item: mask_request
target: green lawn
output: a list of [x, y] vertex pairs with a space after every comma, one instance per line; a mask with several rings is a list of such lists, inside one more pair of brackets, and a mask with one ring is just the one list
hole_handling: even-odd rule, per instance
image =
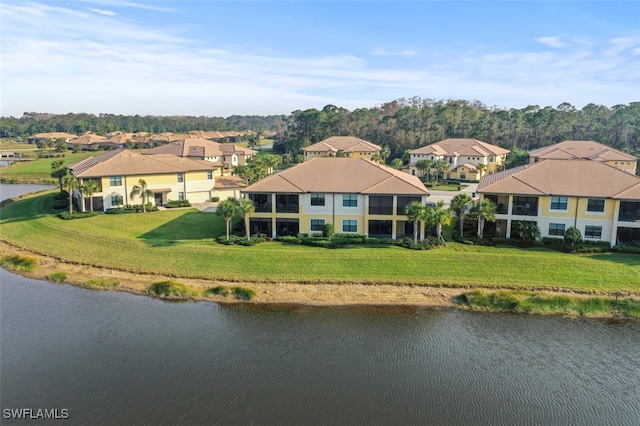
[[96, 152], [85, 152], [75, 153], [67, 152], [63, 158], [48, 158], [25, 162], [17, 162], [8, 167], [0, 168], [0, 179], [8, 181], [16, 181], [21, 183], [52, 182], [55, 180], [50, 177], [51, 165], [52, 161], [57, 160], [64, 160], [66, 165], [67, 164], [103, 153], [100, 151]]
[[224, 233], [224, 222], [221, 217], [193, 209], [170, 210], [145, 214], [101, 215], [84, 219], [63, 221], [50, 212], [54, 191], [15, 202], [0, 210], [0, 238], [31, 250], [77, 262], [141, 272], [153, 272], [178, 276], [230, 280], [312, 282], [355, 282], [448, 285], [525, 288], [562, 288], [592, 291], [631, 291], [640, 294], [640, 255], [612, 253], [586, 255], [574, 255], [542, 249], [522, 249], [473, 246], [451, 243], [445, 248], [423, 251], [417, 251], [396, 247], [352, 247], [332, 250], [274, 242], [264, 243], [251, 247], [221, 245], [214, 242], [215, 237]]

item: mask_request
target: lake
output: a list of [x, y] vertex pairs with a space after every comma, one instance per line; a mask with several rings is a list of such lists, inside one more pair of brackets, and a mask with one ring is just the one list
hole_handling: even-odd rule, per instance
[[502, 424], [506, 425], [543, 424], [616, 425], [640, 424], [640, 323], [502, 314], [475, 313], [450, 309], [375, 307], [314, 307], [239, 305], [226, 306], [207, 302], [171, 303], [121, 292], [103, 292], [27, 279], [0, 269], [0, 407], [3, 413], [2, 424], [57, 424], [51, 420], [10, 421], [4, 418], [5, 409], [66, 409], [69, 417], [58, 424], [130, 425], [217, 424], [223, 425], [410, 424], [456, 425]]

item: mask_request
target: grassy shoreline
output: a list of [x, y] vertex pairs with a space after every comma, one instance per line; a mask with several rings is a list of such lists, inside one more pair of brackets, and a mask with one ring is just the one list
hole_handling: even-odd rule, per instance
[[[594, 295], [613, 297], [619, 291], [634, 297], [640, 296], [640, 255], [613, 253], [579, 255], [556, 252], [546, 249], [521, 249], [510, 247], [482, 247], [451, 243], [445, 248], [426, 251], [415, 251], [397, 247], [354, 247], [333, 250], [271, 242], [249, 247], [227, 246], [215, 243], [215, 237], [225, 232], [223, 218], [193, 209], [184, 209], [145, 214], [103, 215], [80, 220], [64, 221], [56, 217], [51, 208], [55, 191], [45, 193], [27, 196], [0, 209], [0, 251], [3, 256], [20, 253], [42, 257], [37, 275], [41, 280], [53, 272], [69, 272], [69, 282], [76, 284], [88, 281], [89, 271], [100, 271], [91, 279], [100, 279], [100, 275], [127, 274], [126, 281], [146, 280], [144, 285], [123, 285], [116, 289], [141, 293], [153, 276], [187, 282], [194, 289], [211, 287], [216, 283], [241, 283], [257, 290], [257, 297], [249, 303], [373, 304], [396, 304], [431, 306], [459, 306], [455, 300], [463, 290], [476, 289], [565, 293], [577, 296]], [[202, 300], [227, 301], [203, 296]], [[430, 298], [437, 294], [436, 303]]]

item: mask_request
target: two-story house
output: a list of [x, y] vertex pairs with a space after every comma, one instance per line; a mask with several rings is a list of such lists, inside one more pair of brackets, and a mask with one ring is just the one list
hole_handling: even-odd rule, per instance
[[[134, 186], [139, 185], [139, 180], [144, 180], [154, 195], [149, 201], [158, 206], [164, 205], [167, 201], [187, 199], [191, 202], [209, 202], [213, 196], [217, 196], [215, 189], [215, 177], [220, 176], [223, 165], [217, 162], [194, 160], [169, 154], [161, 155], [144, 155], [125, 149], [119, 149], [67, 165], [81, 185], [88, 180], [92, 180], [97, 184], [98, 190], [92, 197], [93, 209], [99, 210], [133, 204], [141, 204], [140, 198], [131, 199], [130, 194]], [[84, 210], [89, 210], [88, 200], [82, 203]]]
[[[410, 174], [422, 177], [427, 172], [420, 169], [415, 165], [421, 160], [440, 161], [446, 161], [449, 165], [447, 176], [452, 179], [456, 179], [468, 181], [476, 181], [486, 174], [494, 173], [503, 165], [509, 150], [471, 138], [451, 138], [410, 151], [409, 165], [404, 168]], [[435, 166], [429, 171], [436, 171]]]
[[273, 174], [242, 190], [243, 195], [255, 203], [255, 211], [250, 218], [251, 234], [265, 234], [272, 237], [302, 233], [322, 233], [325, 224], [333, 224], [337, 233], [349, 233], [391, 238], [399, 238], [412, 235], [414, 229], [405, 214], [405, 206], [414, 201], [425, 203], [429, 193], [418, 178], [363, 158], [315, 158], [278, 173]]
[[362, 158], [371, 159], [377, 153], [381, 153], [381, 147], [377, 145], [354, 136], [333, 136], [303, 149], [304, 155], [304, 160], [307, 161], [319, 157], [339, 157]]
[[526, 165], [483, 177], [480, 181], [477, 189], [481, 199], [490, 199], [497, 207], [496, 222], [488, 232], [500, 236], [509, 238], [516, 221], [534, 221], [544, 237], [563, 237], [567, 228], [572, 227], [579, 229], [584, 239], [594, 241], [607, 241], [614, 245], [618, 243], [640, 245], [640, 178], [604, 163], [586, 160], [548, 160]]
[[556, 144], [534, 150], [529, 152], [530, 160], [530, 164], [549, 159], [556, 159], [571, 160], [580, 159], [603, 162], [609, 165], [632, 174], [637, 174], [639, 159], [632, 155], [594, 141], [580, 141], [568, 140]]
[[232, 169], [238, 166], [242, 166], [246, 164], [248, 159], [252, 158], [258, 152], [251, 149], [232, 144], [223, 144], [206, 139], [198, 138], [177, 140], [164, 145], [149, 149], [142, 153], [146, 155], [168, 154], [200, 160], [218, 162], [222, 162], [227, 169]]

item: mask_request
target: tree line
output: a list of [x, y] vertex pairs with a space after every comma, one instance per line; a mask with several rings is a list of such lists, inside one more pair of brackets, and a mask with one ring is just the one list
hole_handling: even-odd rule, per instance
[[169, 132], [186, 133], [192, 130], [264, 130], [276, 132], [274, 150], [278, 154], [300, 155], [303, 148], [331, 136], [344, 135], [356, 136], [382, 146], [388, 147], [392, 158], [400, 158], [406, 151], [449, 138], [474, 138], [518, 152], [531, 150], [567, 140], [594, 140], [620, 150], [636, 155], [640, 154], [640, 101], [608, 107], [591, 103], [579, 109], [569, 103], [562, 103], [556, 107], [532, 105], [522, 108], [503, 109], [487, 106], [479, 101], [426, 99], [414, 97], [408, 99], [402, 98], [370, 108], [359, 108], [352, 111], [333, 105], [328, 105], [321, 109], [297, 110], [288, 115], [211, 117], [177, 116], [131, 116], [108, 114], [54, 114], [26, 113], [20, 118], [0, 117], [0, 137], [24, 137], [43, 132], [64, 132], [79, 134], [89, 131], [104, 134], [115, 131], [134, 132], [145, 131], [155, 133]]

